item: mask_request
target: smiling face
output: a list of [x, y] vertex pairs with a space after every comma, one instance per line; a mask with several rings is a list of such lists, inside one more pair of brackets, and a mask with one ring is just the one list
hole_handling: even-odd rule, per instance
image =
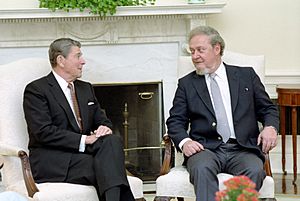
[[204, 34], [199, 34], [194, 36], [190, 39], [189, 46], [193, 63], [195, 67], [198, 74], [203, 74], [212, 73], [216, 71], [216, 70], [219, 66], [221, 62], [221, 55], [220, 53], [221, 49], [220, 44], [217, 44], [213, 46], [211, 44], [211, 40], [209, 36]]

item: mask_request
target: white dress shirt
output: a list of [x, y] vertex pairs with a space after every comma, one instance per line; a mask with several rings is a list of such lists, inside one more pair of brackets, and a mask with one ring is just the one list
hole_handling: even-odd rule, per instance
[[[52, 71], [54, 76], [63, 92], [72, 110], [74, 116], [77, 122], [77, 120], [76, 115], [74, 109], [72, 100], [70, 90], [68, 87], [68, 82], [67, 82], [60, 76], [54, 71]], [[82, 135], [79, 147], [79, 151], [82, 152], [86, 151], [85, 150], [85, 140], [87, 136], [86, 135]], [[74, 86], [74, 85], [72, 82], [71, 84]], [[75, 91], [75, 86], [74, 89]], [[78, 125], [78, 122], [77, 123]]]

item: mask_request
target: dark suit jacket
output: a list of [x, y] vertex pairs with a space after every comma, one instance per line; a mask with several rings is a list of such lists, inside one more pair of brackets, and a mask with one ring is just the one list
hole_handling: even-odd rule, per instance
[[[260, 147], [257, 146], [257, 140], [259, 133], [257, 121], [259, 121], [265, 126], [271, 125], [278, 129], [279, 123], [278, 112], [276, 107], [272, 102], [266, 92], [264, 87], [255, 71], [250, 67], [243, 67], [231, 66], [224, 64], [226, 69], [230, 91], [233, 122], [236, 137], [239, 144], [251, 150], [264, 160], [264, 156]], [[199, 142], [204, 145], [204, 147], [212, 150], [219, 146], [222, 142], [222, 137], [216, 132], [216, 118], [206, 83], [204, 75], [197, 75], [195, 71], [185, 76], [179, 80], [178, 86], [173, 103], [173, 106], [170, 111], [170, 116], [167, 121], [168, 133], [179, 151], [178, 145], [183, 139], [188, 137]], [[188, 127], [190, 130], [188, 136], [187, 131]]]
[[[51, 74], [32, 82], [26, 86], [24, 94], [24, 100], [23, 104], [26, 121], [27, 121], [29, 137], [29, 154], [33, 175], [37, 182], [54, 181], [63, 181], [66, 177], [72, 153], [78, 153], [81, 136], [80, 130], [70, 107], [65, 96], [53, 74]], [[91, 84], [77, 79], [74, 84], [81, 114], [83, 126], [83, 134], [89, 135], [90, 131], [94, 131], [100, 125], [113, 126], [101, 109], [99, 104], [96, 98]]]

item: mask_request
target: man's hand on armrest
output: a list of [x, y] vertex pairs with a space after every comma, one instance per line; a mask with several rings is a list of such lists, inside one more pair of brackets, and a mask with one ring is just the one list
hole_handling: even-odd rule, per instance
[[182, 151], [184, 154], [184, 155], [188, 157], [194, 154], [204, 150], [204, 149], [203, 145], [196, 141], [190, 140], [187, 141], [183, 144]]
[[262, 151], [265, 153], [267, 153], [274, 148], [277, 144], [277, 138], [278, 134], [276, 129], [272, 126], [265, 126], [263, 130], [261, 132], [258, 137], [258, 145], [262, 144]]

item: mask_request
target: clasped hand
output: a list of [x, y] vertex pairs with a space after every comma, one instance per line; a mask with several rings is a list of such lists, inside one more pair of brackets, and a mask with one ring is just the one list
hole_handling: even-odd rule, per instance
[[91, 132], [91, 135], [87, 136], [85, 142], [87, 144], [93, 144], [99, 137], [107, 135], [112, 134], [112, 130], [109, 127], [101, 125], [102, 126], [97, 127], [99, 128], [93, 132]]

